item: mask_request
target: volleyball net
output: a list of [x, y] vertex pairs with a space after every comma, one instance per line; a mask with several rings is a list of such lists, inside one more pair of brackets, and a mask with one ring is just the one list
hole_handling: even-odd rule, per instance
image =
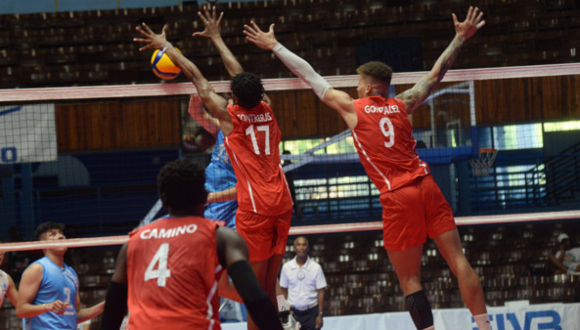
[[[0, 132], [2, 195], [0, 214], [3, 220], [0, 237], [4, 241], [32, 240], [34, 228], [41, 222], [54, 221], [66, 223], [78, 237], [123, 235], [144, 220], [151, 220], [163, 214], [156, 193], [156, 177], [160, 168], [169, 161], [186, 156], [208, 165], [216, 141], [215, 133], [204, 119], [194, 119], [191, 114], [196, 106], [189, 101], [196, 88], [190, 83], [0, 90]], [[576, 87], [579, 83], [580, 68], [578, 64], [450, 71], [438, 88], [411, 117], [419, 156], [431, 166], [432, 173], [457, 216], [474, 216], [491, 213], [540, 211], [557, 208], [572, 209], [578, 197], [577, 185], [579, 128]], [[317, 225], [379, 221], [382, 214], [377, 192], [359, 163], [349, 130], [336, 112], [323, 105], [300, 79], [265, 79], [264, 84], [282, 132], [280, 150], [286, 173], [294, 185], [296, 204], [293, 225]], [[479, 158], [482, 147], [498, 151], [487, 176], [475, 176], [468, 161]], [[391, 91], [393, 97], [409, 88], [425, 74], [425, 72], [394, 74]], [[356, 98], [357, 76], [326, 76], [332, 86], [346, 91]], [[212, 82], [218, 93], [229, 93], [229, 81]]]
[[[216, 140], [211, 118], [196, 116], [207, 113], [193, 97], [195, 89], [191, 83], [169, 84], [0, 90], [0, 241], [0, 252], [7, 252], [7, 270], [16, 279], [43, 248], [69, 247], [68, 261], [79, 274], [82, 301], [89, 304], [103, 300], [119, 246], [128, 240], [127, 232], [144, 222], [164, 215], [157, 196], [156, 175], [166, 162], [188, 156], [208, 165]], [[580, 102], [577, 90], [580, 85], [580, 64], [561, 65], [473, 70], [451, 70], [431, 97], [411, 117], [419, 156], [430, 165], [432, 174], [453, 209], [467, 256], [482, 280], [488, 306], [498, 306], [509, 300], [569, 302], [579, 296], [576, 276], [552, 274], [548, 256], [556, 250], [561, 232], [577, 239], [579, 234], [579, 158]], [[292, 239], [301, 234], [310, 240], [310, 256], [322, 265], [328, 281], [327, 315], [359, 314], [404, 310], [404, 298], [383, 248], [380, 195], [364, 172], [354, 148], [350, 133], [339, 114], [324, 106], [299, 79], [265, 79], [264, 84], [282, 132], [280, 150], [284, 169], [295, 190], [295, 207], [285, 259], [293, 258]], [[458, 287], [432, 240], [424, 246], [422, 282], [433, 308], [464, 307]], [[34, 228], [45, 220], [66, 223], [68, 239], [56, 242], [33, 242]], [[485, 176], [475, 174], [468, 161], [479, 159], [481, 148], [498, 152]], [[394, 74], [391, 97], [411, 87], [424, 73]], [[326, 77], [332, 85], [356, 97], [357, 76]], [[229, 93], [228, 81], [212, 82], [218, 93]], [[5, 314], [6, 328], [18, 323], [14, 315]]]

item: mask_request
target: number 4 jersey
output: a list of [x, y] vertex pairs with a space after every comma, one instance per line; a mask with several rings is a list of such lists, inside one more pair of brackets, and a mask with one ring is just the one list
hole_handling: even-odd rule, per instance
[[266, 216], [275, 216], [285, 213], [291, 209], [293, 205], [288, 184], [281, 166], [279, 148], [281, 133], [271, 108], [264, 101], [256, 107], [249, 110], [236, 105], [228, 105], [228, 111], [233, 123], [233, 129], [225, 138], [225, 145], [236, 176], [238, 180], [236, 187], [238, 198], [238, 208], [243, 211], [251, 212]]
[[412, 135], [412, 127], [407, 115], [403, 102], [394, 98], [386, 99], [380, 96], [373, 96], [352, 101], [356, 110], [358, 122], [356, 127], [352, 131], [353, 141], [358, 152], [360, 160], [370, 178], [382, 194], [410, 184], [418, 177], [428, 175], [429, 171], [428, 165], [419, 159], [419, 155], [415, 151], [416, 141]]
[[131, 232], [127, 252], [128, 304], [130, 316], [128, 330], [149, 329], [207, 329], [211, 330], [220, 329], [219, 320], [219, 299], [217, 295], [217, 283], [222, 269], [217, 258], [216, 243], [217, 224], [201, 217], [181, 217], [177, 218], [164, 218]]

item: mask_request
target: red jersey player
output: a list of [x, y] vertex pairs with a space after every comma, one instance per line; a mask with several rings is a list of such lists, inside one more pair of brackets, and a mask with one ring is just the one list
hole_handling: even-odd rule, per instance
[[[231, 106], [225, 99], [218, 95], [196, 66], [173, 47], [165, 38], [166, 25], [161, 35], [155, 35], [144, 23], [142, 28], [136, 28], [146, 38], [133, 40], [137, 42], [146, 43], [140, 50], [153, 49], [163, 49], [173, 61], [195, 85], [200, 98], [208, 110], [218, 118], [225, 138], [225, 145], [237, 178], [238, 210], [236, 214], [236, 225], [238, 233], [244, 238], [249, 248], [251, 265], [258, 280], [275, 305], [276, 303], [276, 283], [285, 250], [292, 214], [293, 205], [288, 185], [280, 161], [279, 146], [281, 135], [273, 112], [268, 104], [264, 101], [264, 89], [260, 78], [253, 74], [245, 72], [237, 74], [233, 77], [230, 85], [234, 102]], [[248, 320], [248, 329], [257, 329], [255, 321], [251, 316]]]
[[204, 187], [205, 179], [205, 169], [200, 163], [184, 159], [169, 163], [163, 167], [158, 176], [159, 194], [165, 208], [169, 210], [169, 216], [131, 232], [129, 241], [122, 247], [117, 260], [116, 268], [107, 295], [101, 330], [118, 329], [128, 308], [130, 313], [128, 329], [220, 329], [219, 314], [219, 303], [217, 292], [218, 281], [223, 269], [227, 268], [232, 279], [249, 312], [256, 319], [260, 329], [282, 329], [275, 307], [260, 286], [247, 260], [248, 250], [242, 238], [230, 228], [220, 226], [215, 222], [201, 217], [207, 197]]
[[421, 104], [434, 89], [452, 64], [464, 42], [485, 24], [479, 9], [470, 7], [465, 22], [459, 22], [453, 13], [456, 36], [434, 65], [433, 69], [412, 88], [393, 98], [387, 98], [392, 72], [389, 66], [379, 62], [370, 62], [358, 68], [359, 78], [358, 93], [359, 99], [353, 101], [347, 93], [333, 89], [310, 65], [277, 42], [272, 24], [268, 33], [264, 33], [254, 22], [244, 28], [247, 39], [262, 48], [271, 50], [296, 74], [307, 83], [324, 103], [339, 112], [351, 130], [361, 161], [371, 179], [381, 193], [380, 200], [383, 207], [384, 244], [406, 297], [407, 306], [417, 329], [433, 329], [433, 318], [430, 306], [420, 284], [420, 271], [422, 247], [427, 235], [434, 239], [453, 272], [457, 276], [461, 293], [480, 330], [489, 330], [490, 326], [481, 285], [477, 276], [465, 257], [450, 207], [429, 173], [429, 168], [414, 152], [415, 142], [411, 134], [411, 125], [406, 116]]

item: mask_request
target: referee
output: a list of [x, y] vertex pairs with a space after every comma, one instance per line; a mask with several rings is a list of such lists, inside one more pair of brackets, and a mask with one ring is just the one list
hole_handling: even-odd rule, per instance
[[280, 286], [284, 295], [291, 305], [291, 309], [295, 318], [301, 325], [301, 330], [307, 330], [322, 329], [323, 323], [324, 289], [327, 285], [323, 271], [320, 265], [308, 256], [309, 248], [308, 240], [304, 237], [297, 237], [294, 242], [294, 250], [296, 257], [283, 265], [280, 278]]

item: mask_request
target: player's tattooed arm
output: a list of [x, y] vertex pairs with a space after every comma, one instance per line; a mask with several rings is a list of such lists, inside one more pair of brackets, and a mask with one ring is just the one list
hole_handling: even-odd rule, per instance
[[478, 8], [470, 7], [466, 19], [462, 22], [458, 22], [456, 14], [452, 14], [456, 31], [456, 35], [451, 43], [438, 59], [431, 71], [418, 82], [410, 89], [396, 96], [398, 99], [402, 100], [406, 107], [407, 113], [411, 113], [431, 94], [438, 84], [443, 78], [452, 65], [460, 51], [465, 41], [469, 39], [479, 29], [485, 25], [485, 21], [482, 20], [483, 14]]
[[434, 90], [452, 65], [460, 51], [463, 44], [456, 37], [453, 41], [443, 53], [437, 61], [431, 71], [417, 82], [412, 88], [396, 96], [396, 98], [402, 100], [408, 113], [412, 113], [417, 107], [421, 105], [424, 101]]

